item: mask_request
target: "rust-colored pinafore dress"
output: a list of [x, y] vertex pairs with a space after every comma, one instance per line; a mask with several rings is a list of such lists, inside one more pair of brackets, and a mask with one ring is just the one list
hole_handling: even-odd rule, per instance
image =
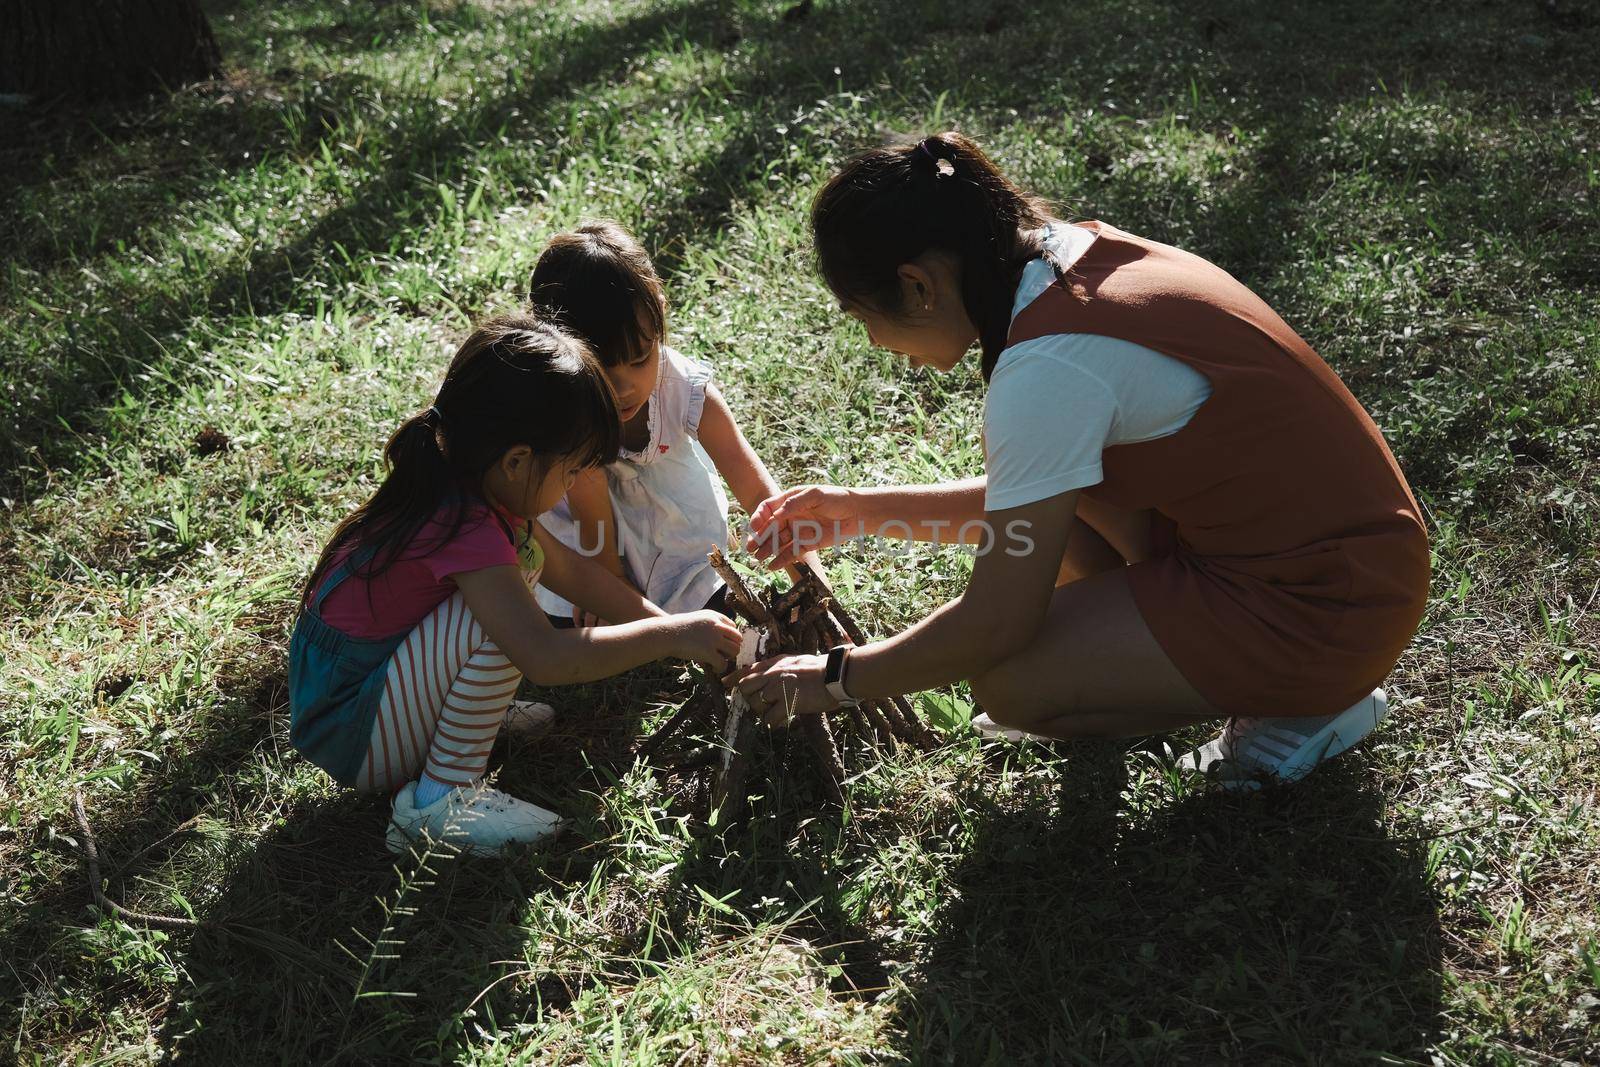
[[1082, 492], [1117, 507], [1157, 512], [1157, 555], [1128, 569], [1133, 596], [1147, 624], [1176, 667], [1219, 712], [1230, 715], [1313, 716], [1343, 710], [1371, 691], [1391, 670], [1420, 623], [1430, 582], [1428, 541], [1418, 506], [1379, 429], [1333, 371], [1286, 323], [1252, 292], [1216, 265], [1173, 247], [1133, 236], [1102, 222], [1087, 222], [1096, 239], [1073, 265], [1014, 319], [1007, 345], [1055, 333], [1089, 333], [1121, 338], [1178, 359], [1209, 379], [1212, 394], [1182, 429], [1166, 438], [1106, 448], [1102, 457], [1104, 481]]

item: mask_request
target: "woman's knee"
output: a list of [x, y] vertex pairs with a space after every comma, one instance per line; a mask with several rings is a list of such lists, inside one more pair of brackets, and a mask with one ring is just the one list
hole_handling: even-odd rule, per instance
[[1048, 698], [1032, 687], [1020, 671], [1003, 664], [969, 681], [975, 703], [996, 723], [1009, 728], [1024, 728], [1050, 715], [1063, 713], [1065, 709], [1052, 707], [1058, 701]]

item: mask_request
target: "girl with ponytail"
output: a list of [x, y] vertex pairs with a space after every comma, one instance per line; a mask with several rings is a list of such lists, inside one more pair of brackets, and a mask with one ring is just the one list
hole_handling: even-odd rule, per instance
[[1136, 736], [1226, 718], [1221, 735], [1182, 762], [1239, 789], [1300, 777], [1370, 732], [1388, 711], [1382, 683], [1419, 625], [1429, 584], [1428, 542], [1418, 506], [1379, 430], [1337, 376], [1287, 324], [1246, 287], [1207, 260], [1096, 221], [1067, 225], [1006, 178], [968, 137], [949, 132], [857, 155], [826, 183], [813, 204], [812, 223], [820, 271], [845, 312], [864, 323], [872, 342], [941, 371], [953, 370], [976, 342], [985, 383], [984, 476], [945, 485], [886, 488], [801, 487], [770, 498], [752, 516], [752, 549], [779, 567], [800, 553], [863, 534], [976, 543], [978, 554], [966, 593], [897, 637], [823, 657], [781, 657], [740, 671], [735, 681], [754, 703], [805, 712], [968, 680], [984, 711], [975, 726], [1008, 737]]
[[[619, 446], [619, 425], [613, 393], [592, 353], [571, 335], [530, 315], [501, 317], [480, 325], [455, 354], [433, 404], [401, 425], [385, 447], [388, 476], [369, 500], [339, 524], [306, 583], [290, 650], [291, 741], [338, 782], [369, 792], [396, 791], [387, 841], [396, 852], [425, 836], [485, 855], [548, 836], [560, 825], [556, 814], [482, 785], [488, 755], [523, 676], [545, 686], [597, 680], [663, 657], [694, 659], [720, 669], [733, 662], [741, 637], [724, 616], [710, 610], [669, 617], [603, 569], [547, 536], [536, 517], [559, 501], [578, 473], [611, 461]], [[619, 626], [557, 632], [537, 605], [532, 589], [539, 582]]]

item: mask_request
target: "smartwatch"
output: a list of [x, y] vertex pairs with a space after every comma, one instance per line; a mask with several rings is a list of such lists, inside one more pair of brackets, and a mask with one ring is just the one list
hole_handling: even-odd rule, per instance
[[849, 695], [844, 686], [844, 680], [847, 663], [847, 657], [853, 646], [847, 645], [838, 645], [831, 649], [827, 655], [824, 677], [824, 685], [830, 696], [841, 706], [856, 707], [861, 702]]

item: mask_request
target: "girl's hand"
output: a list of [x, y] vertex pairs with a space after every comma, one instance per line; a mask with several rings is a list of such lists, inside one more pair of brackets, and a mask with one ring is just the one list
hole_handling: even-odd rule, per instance
[[670, 617], [670, 624], [673, 634], [673, 656], [700, 662], [720, 674], [730, 668], [735, 662], [742, 643], [742, 633], [728, 618], [719, 612], [708, 610], [701, 610]]
[[863, 527], [858, 501], [852, 489], [834, 486], [811, 485], [793, 488], [763, 501], [751, 517], [746, 549], [774, 570], [791, 565], [806, 554], [861, 535]]
[[753, 710], [773, 726], [784, 726], [793, 715], [819, 713], [839, 706], [824, 686], [826, 657], [819, 655], [783, 655], [756, 663], [729, 674], [723, 681], [741, 692]]

